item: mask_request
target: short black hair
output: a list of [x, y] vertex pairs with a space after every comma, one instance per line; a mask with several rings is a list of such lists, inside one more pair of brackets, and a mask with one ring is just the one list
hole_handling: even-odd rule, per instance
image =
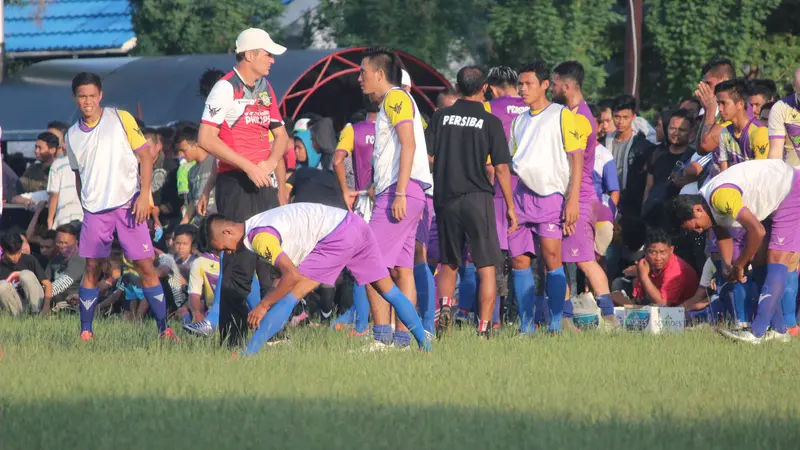
[[87, 85], [95, 85], [102, 93], [102, 81], [99, 75], [94, 73], [86, 72], [80, 72], [73, 78], [72, 83], [72, 92], [75, 96], [79, 87]]
[[585, 71], [583, 65], [576, 61], [566, 61], [556, 66], [553, 72], [561, 78], [573, 79], [580, 88], [584, 80]]
[[236, 223], [235, 221], [224, 215], [217, 213], [211, 215], [206, 219], [205, 224], [205, 229], [203, 234], [206, 236], [206, 242], [209, 243], [211, 242], [211, 237], [210, 233], [213, 225], [218, 222], [223, 223]]
[[616, 97], [613, 101], [612, 108], [612, 112], [616, 113], [623, 110], [631, 110], [634, 114], [638, 114], [638, 103], [636, 99], [632, 96], [628, 94], [623, 94]]
[[486, 83], [486, 77], [482, 69], [479, 66], [473, 65], [462, 67], [457, 73], [456, 80], [457, 89], [463, 96], [468, 97], [475, 95], [480, 92]]
[[660, 228], [649, 228], [646, 233], [645, 244], [645, 248], [655, 244], [663, 243], [669, 246], [673, 246], [673, 240], [669, 233], [667, 233], [664, 229]]
[[587, 105], [592, 114], [592, 115], [597, 122], [600, 122], [601, 110], [596, 103], [588, 103]]
[[66, 123], [59, 121], [52, 121], [47, 124], [46, 128], [49, 129], [54, 129], [59, 130], [62, 134], [66, 133], [69, 127]]
[[492, 67], [489, 71], [486, 78], [486, 83], [491, 86], [502, 88], [516, 87], [519, 82], [519, 74], [509, 66], [498, 66]]
[[54, 240], [56, 236], [57, 231], [55, 230], [47, 230], [41, 235], [40, 240]]
[[37, 141], [40, 140], [46, 144], [48, 148], [53, 149], [59, 149], [59, 139], [56, 135], [51, 132], [41, 132], [37, 137]]
[[774, 101], [778, 96], [778, 91], [776, 83], [772, 80], [765, 80], [758, 79], [754, 80], [751, 80], [749, 84], [749, 96], [760, 95], [767, 101]]
[[536, 76], [540, 84], [545, 81], [549, 81], [549, 75], [550, 73], [548, 65], [544, 60], [534, 60], [524, 65], [519, 71], [519, 74], [526, 73], [534, 73]]
[[598, 101], [597, 105], [601, 113], [606, 110], [612, 110], [613, 113], [613, 108], [614, 100], [612, 99], [603, 99], [599, 101]]
[[701, 70], [701, 76], [704, 76], [710, 72], [716, 77], [721, 78], [732, 79], [736, 77], [736, 72], [734, 63], [730, 59], [722, 57], [716, 56], [703, 66]]
[[436, 102], [437, 107], [442, 107], [445, 98], [450, 97], [454, 97], [459, 98], [459, 92], [451, 87], [444, 90], [437, 95], [437, 104]]
[[142, 132], [145, 138], [153, 137], [157, 142], [160, 137], [160, 134], [159, 134], [157, 129], [155, 128], [146, 127], [141, 129]]
[[197, 229], [194, 225], [188, 224], [183, 224], [176, 227], [172, 238], [177, 238], [178, 236], [183, 235], [189, 236], [193, 244], [196, 242], [197, 234]]
[[695, 218], [693, 208], [698, 205], [703, 205], [706, 203], [704, 198], [698, 194], [683, 194], [672, 198], [666, 202], [664, 209], [664, 213], [663, 217], [667, 218], [669, 229], [677, 232], [681, 230], [684, 223]]
[[199, 93], [201, 97], [206, 98], [210, 93], [213, 87], [225, 74], [222, 70], [215, 68], [209, 68], [203, 72], [199, 79]]
[[245, 58], [245, 52], [235, 53], [235, 59], [236, 63], [238, 63], [242, 62]]
[[190, 144], [196, 144], [198, 140], [199, 129], [197, 125], [192, 123], [188, 123], [182, 125], [175, 130], [173, 142], [175, 146], [181, 142], [186, 141]]
[[726, 92], [730, 95], [733, 101], [737, 102], [741, 101], [747, 104], [748, 90], [747, 82], [742, 79], [730, 79], [717, 84], [715, 88], [715, 94]]
[[364, 58], [366, 58], [378, 69], [384, 71], [387, 81], [394, 86], [399, 86], [402, 78], [402, 69], [399, 58], [394, 51], [386, 47], [370, 47], [364, 51]]
[[15, 254], [19, 253], [22, 249], [23, 245], [23, 240], [20, 233], [12, 232], [8, 232], [0, 238], [0, 246], [5, 254]]
[[680, 101], [679, 105], [680, 105], [688, 101], [693, 103], [697, 105], [698, 108], [698, 112], [701, 108], [702, 110], [702, 105], [698, 99], [694, 97], [685, 97]]
[[[695, 128], [696, 120], [690, 111], [685, 109], [679, 109], [672, 112], [669, 117], [670, 119], [675, 118], [680, 118], [684, 120], [688, 123], [690, 130]], [[667, 127], [668, 129], [668, 124]]]
[[73, 236], [77, 239], [80, 234], [80, 230], [75, 226], [69, 223], [58, 226], [56, 229], [56, 233], [62, 233], [69, 234]]

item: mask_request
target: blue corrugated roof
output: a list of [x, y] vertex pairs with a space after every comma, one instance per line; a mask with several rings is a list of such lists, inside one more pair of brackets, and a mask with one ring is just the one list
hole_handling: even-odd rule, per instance
[[119, 49], [125, 43], [135, 37], [132, 25], [128, 0], [49, 0], [45, 2], [44, 8], [40, 10], [39, 0], [32, 0], [20, 5], [5, 5], [5, 16], [6, 51], [11, 52], [72, 51], [106, 49]]

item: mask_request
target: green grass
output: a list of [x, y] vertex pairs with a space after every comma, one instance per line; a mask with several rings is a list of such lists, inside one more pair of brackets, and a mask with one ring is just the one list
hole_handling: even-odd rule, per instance
[[514, 338], [511, 329], [490, 342], [479, 342], [466, 330], [436, 344], [431, 356], [409, 351], [380, 354], [350, 353], [364, 343], [326, 329], [293, 330], [291, 346], [267, 349], [253, 359], [234, 361], [211, 341], [185, 336], [181, 344], [158, 342], [152, 323], [139, 326], [108, 320], [95, 323], [96, 342], [79, 343], [77, 317], [42, 321], [0, 318], [0, 449], [340, 449], [663, 449], [797, 448], [800, 436], [799, 343], [753, 345], [731, 344], [709, 330], [690, 331], [682, 335], [649, 337], [633, 334], [613, 336], [591, 331], [578, 336]]

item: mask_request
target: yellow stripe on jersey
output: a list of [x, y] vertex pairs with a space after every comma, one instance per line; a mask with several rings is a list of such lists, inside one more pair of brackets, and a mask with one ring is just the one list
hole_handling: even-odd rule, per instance
[[753, 127], [750, 128], [755, 128], [750, 137], [750, 144], [756, 160], [764, 159], [768, 159], [769, 151], [769, 136], [768, 127], [762, 126], [757, 128]]
[[341, 150], [345, 151], [349, 154], [353, 152], [354, 146], [354, 130], [351, 124], [348, 124], [341, 132], [339, 140], [337, 145], [336, 150]]
[[147, 144], [147, 142], [142, 131], [131, 114], [122, 110], [118, 110], [119, 117], [126, 132], [128, 141], [133, 150], [138, 150]]
[[278, 237], [271, 233], [267, 232], [261, 232], [256, 235], [252, 242], [251, 246], [254, 252], [260, 256], [268, 260], [269, 263], [274, 265], [277, 258], [283, 251], [280, 246], [280, 241]]
[[[561, 124], [565, 150], [568, 153], [585, 150], [588, 137], [588, 133], [586, 133], [583, 124], [579, 125], [580, 122], [574, 113], [567, 108], [562, 108]], [[585, 116], [579, 115], [586, 123], [591, 131], [591, 128]]]
[[414, 108], [409, 94], [401, 89], [394, 89], [389, 91], [384, 100], [384, 109], [393, 126], [395, 126], [404, 121], [410, 121], [414, 119]]
[[738, 189], [731, 187], [722, 187], [715, 190], [711, 197], [711, 207], [712, 207], [719, 212], [736, 219], [741, 210], [744, 206], [741, 193]]

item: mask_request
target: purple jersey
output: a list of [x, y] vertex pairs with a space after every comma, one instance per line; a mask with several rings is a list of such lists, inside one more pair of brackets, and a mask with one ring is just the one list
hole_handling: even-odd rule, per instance
[[597, 129], [596, 122], [592, 113], [586, 102], [582, 100], [576, 108], [571, 109], [577, 115], [583, 115], [587, 120], [590, 128], [578, 124], [579, 132], [588, 134], [587, 138], [586, 147], [584, 151], [584, 160], [583, 173], [580, 191], [580, 200], [592, 200], [596, 199], [596, 192], [594, 188], [594, 182], [593, 178], [595, 161], [595, 152], [597, 144]]
[[352, 125], [354, 134], [354, 145], [352, 154], [353, 158], [353, 167], [355, 178], [356, 190], [364, 190], [371, 184], [373, 172], [372, 162], [375, 138], [375, 122], [368, 121], [364, 121]]
[[486, 111], [491, 113], [500, 119], [503, 125], [507, 140], [510, 138], [510, 132], [511, 124], [514, 118], [521, 113], [529, 111], [530, 107], [525, 103], [521, 97], [503, 96], [484, 103]]

